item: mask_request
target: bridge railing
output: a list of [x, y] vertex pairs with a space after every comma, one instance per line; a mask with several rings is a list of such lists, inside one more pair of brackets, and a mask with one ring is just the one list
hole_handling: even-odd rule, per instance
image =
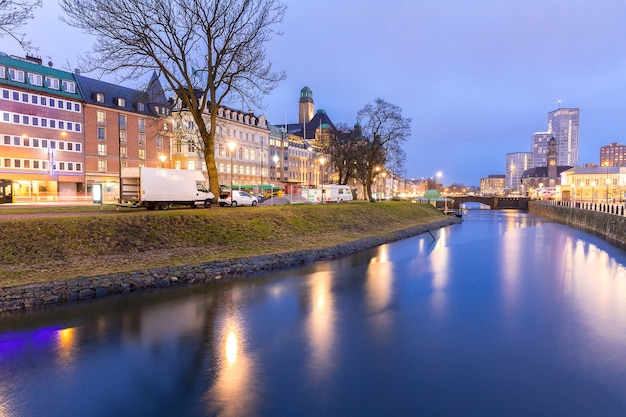
[[545, 200], [547, 201], [542, 201], [542, 203], [586, 210], [596, 211], [605, 213], [618, 215], [623, 216], [626, 214], [626, 203], [612, 203], [572, 201], [563, 201]]

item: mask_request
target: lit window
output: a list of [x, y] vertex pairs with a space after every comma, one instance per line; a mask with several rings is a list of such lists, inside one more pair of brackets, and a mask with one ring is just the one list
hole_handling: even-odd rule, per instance
[[144, 149], [139, 149], [139, 159], [145, 159], [146, 157], [146, 150]]
[[98, 163], [98, 171], [101, 172], [106, 172], [107, 166], [106, 161], [104, 160], [99, 160]]
[[96, 93], [95, 96], [95, 101], [99, 103], [104, 103], [105, 97], [104, 99], [104, 94], [100, 93]]
[[125, 99], [123, 98], [117, 98], [116, 101], [116, 105], [119, 107], [125, 107]]
[[102, 156], [106, 156], [106, 144], [98, 144], [98, 155]]
[[100, 125], [105, 125], [106, 123], [106, 115], [104, 111], [99, 111], [101, 110], [97, 111], [97, 124]]

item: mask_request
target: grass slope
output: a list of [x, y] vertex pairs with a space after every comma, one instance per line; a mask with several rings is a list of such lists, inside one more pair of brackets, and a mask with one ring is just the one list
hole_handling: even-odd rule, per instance
[[430, 205], [399, 202], [370, 203], [354, 202], [340, 205], [303, 205], [244, 208], [187, 209], [149, 212], [143, 210], [102, 215], [50, 216], [0, 221], [0, 288], [30, 283], [173, 265], [189, 264], [248, 256], [324, 247], [431, 222], [440, 219], [442, 215]]

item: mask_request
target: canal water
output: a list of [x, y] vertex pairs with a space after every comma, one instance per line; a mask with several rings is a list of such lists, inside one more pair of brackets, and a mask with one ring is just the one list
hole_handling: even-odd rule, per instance
[[207, 286], [164, 291], [0, 316], [0, 417], [45, 416], [519, 416], [621, 416], [626, 414], [626, 253], [590, 234], [519, 211], [468, 211], [462, 224], [404, 240], [336, 261], [308, 265], [301, 268]]

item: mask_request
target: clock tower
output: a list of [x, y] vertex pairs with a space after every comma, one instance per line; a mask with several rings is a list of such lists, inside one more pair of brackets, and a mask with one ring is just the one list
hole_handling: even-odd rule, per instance
[[557, 178], [557, 141], [553, 136], [549, 141], [548, 145], [547, 162], [547, 172], [548, 182], [549, 186], [553, 187], [558, 183]]

